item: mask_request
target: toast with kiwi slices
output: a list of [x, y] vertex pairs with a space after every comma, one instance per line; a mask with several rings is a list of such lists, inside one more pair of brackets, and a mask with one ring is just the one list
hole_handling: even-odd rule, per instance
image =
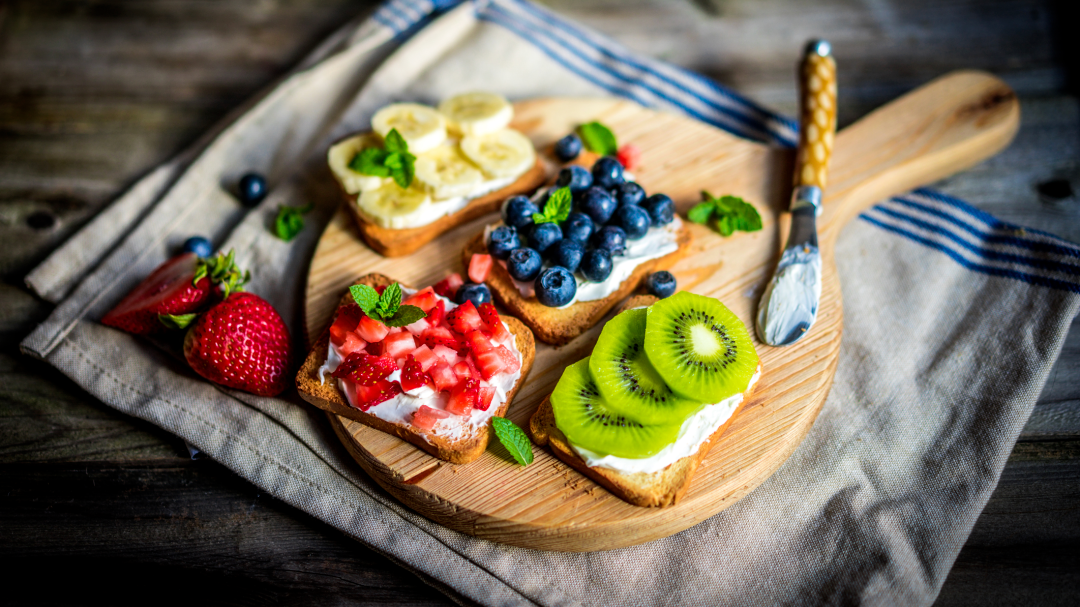
[[760, 363], [749, 334], [742, 322], [716, 299], [683, 292], [661, 301], [651, 296], [634, 296], [604, 328], [590, 356], [569, 366], [530, 420], [529, 429], [535, 443], [547, 446], [561, 460], [631, 504], [648, 508], [674, 505], [686, 492], [698, 466], [744, 405], [760, 374]]
[[372, 132], [349, 135], [331, 145], [326, 159], [366, 244], [386, 257], [408, 255], [447, 230], [495, 211], [506, 197], [532, 192], [546, 180], [546, 169], [528, 137], [509, 126], [514, 110], [504, 96], [486, 92], [472, 92], [447, 98], [437, 108], [415, 103], [394, 103], [379, 109], [371, 119]]

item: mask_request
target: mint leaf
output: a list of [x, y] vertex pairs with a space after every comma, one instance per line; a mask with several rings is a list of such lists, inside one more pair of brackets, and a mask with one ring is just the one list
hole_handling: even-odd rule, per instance
[[428, 316], [421, 308], [411, 305], [401, 305], [397, 310], [390, 318], [384, 318], [383, 323], [390, 327], [404, 327]]
[[158, 320], [165, 326], [171, 329], [185, 329], [194, 321], [197, 316], [195, 313], [181, 315], [161, 314], [158, 315]]
[[583, 142], [588, 149], [600, 155], [610, 155], [615, 154], [618, 148], [616, 138], [609, 128], [598, 122], [594, 121], [581, 125], [578, 129], [579, 134]]
[[715, 208], [715, 204], [710, 201], [705, 201], [694, 206], [687, 214], [688, 219], [693, 223], [704, 224], [710, 219], [714, 212]]
[[378, 292], [373, 288], [367, 285], [352, 285], [350, 288], [350, 293], [355, 301], [361, 308], [366, 315], [372, 316], [376, 306], [380, 299]]
[[493, 417], [492, 426], [497, 437], [514, 459], [521, 465], [527, 465], [533, 461], [532, 445], [524, 431], [511, 421], [502, 417]]
[[545, 203], [542, 213], [533, 213], [533, 222], [537, 224], [544, 223], [561, 223], [567, 219], [572, 207], [572, 195], [568, 187], [563, 187], [555, 191], [550, 195]]
[[415, 156], [411, 155], [406, 152], [392, 154], [398, 158], [397, 166], [390, 167], [390, 175], [398, 186], [403, 189], [409, 187], [415, 175]]
[[742, 199], [734, 196], [725, 196], [720, 200], [726, 204], [735, 218], [735, 223], [736, 229], [749, 232], [756, 231], [762, 229], [762, 221], [759, 213], [753, 206]]
[[380, 297], [378, 304], [378, 309], [381, 314], [383, 320], [390, 319], [398, 311], [402, 297], [401, 289], [399, 284], [395, 282], [386, 288]]
[[309, 204], [303, 207], [298, 207], [280, 206], [275, 221], [275, 233], [281, 239], [287, 242], [295, 238], [304, 227], [304, 221], [302, 215], [313, 209], [313, 204]]
[[361, 174], [384, 177], [389, 176], [391, 171], [384, 165], [388, 153], [384, 150], [377, 148], [365, 148], [356, 155], [349, 164], [349, 168]]
[[408, 152], [408, 144], [395, 127], [387, 135], [384, 139], [384, 147], [387, 152]]
[[717, 228], [721, 235], [726, 237], [731, 235], [735, 230], [734, 219], [736, 218], [732, 215], [728, 214], [717, 217], [716, 224]]

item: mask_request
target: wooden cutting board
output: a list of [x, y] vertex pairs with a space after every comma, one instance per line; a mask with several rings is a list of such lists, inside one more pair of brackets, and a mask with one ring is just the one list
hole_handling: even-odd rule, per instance
[[[415, 511], [450, 528], [489, 540], [539, 549], [589, 551], [628, 546], [674, 534], [720, 512], [762, 483], [783, 463], [809, 431], [827, 395], [837, 367], [843, 322], [841, 292], [833, 257], [833, 246], [843, 224], [874, 202], [962, 170], [1000, 151], [1011, 139], [1020, 124], [1017, 97], [1003, 82], [985, 73], [955, 71], [879, 109], [838, 134], [819, 229], [823, 255], [823, 288], [818, 320], [806, 337], [792, 346], [774, 348], [755, 342], [764, 370], [757, 389], [704, 460], [682, 501], [668, 508], [640, 508], [626, 504], [537, 446], [533, 464], [517, 466], [495, 439], [479, 460], [461, 466], [445, 463], [396, 438], [346, 418], [330, 416], [336, 432], [355, 459], [385, 489]], [[793, 153], [751, 142], [688, 118], [650, 110], [624, 100], [551, 98], [516, 103], [513, 127], [527, 134], [541, 150], [585, 121], [598, 120], [611, 127], [620, 142], [632, 142], [642, 150], [641, 165], [633, 174], [649, 193], [667, 192], [683, 213], [700, 199], [700, 191], [742, 196], [762, 213], [764, 230], [724, 237], [695, 224], [691, 252], [671, 269], [681, 289], [719, 298], [752, 329], [756, 306], [786, 239], [786, 217]], [[413, 287], [432, 284], [450, 272], [463, 272], [459, 262], [462, 246], [496, 216], [460, 226], [407, 257], [386, 259], [362, 244], [350, 217], [342, 208], [328, 225], [311, 263], [306, 295], [306, 328], [311, 339], [323, 332], [343, 291], [360, 275], [378, 271]], [[602, 327], [598, 326], [558, 349], [538, 343], [535, 365], [506, 416], [522, 427], [559, 378], [564, 366], [588, 355]]]

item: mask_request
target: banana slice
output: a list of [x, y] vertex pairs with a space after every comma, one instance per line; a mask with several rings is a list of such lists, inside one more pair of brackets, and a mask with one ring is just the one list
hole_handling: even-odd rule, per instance
[[462, 135], [485, 135], [506, 128], [513, 116], [512, 106], [504, 96], [487, 92], [472, 92], [458, 95], [447, 99], [439, 104], [438, 109], [448, 120], [452, 128]]
[[410, 103], [399, 103], [389, 105], [376, 112], [372, 119], [372, 129], [384, 138], [395, 128], [408, 144], [409, 152], [415, 155], [431, 150], [443, 143], [446, 138], [446, 121], [443, 115], [433, 108], [425, 105]]
[[494, 178], [503, 178], [518, 177], [534, 165], [536, 157], [531, 141], [524, 135], [514, 129], [503, 129], [486, 135], [468, 136], [462, 140], [460, 145], [462, 152], [488, 175]]
[[390, 179], [382, 177], [365, 175], [352, 170], [349, 166], [355, 156], [362, 150], [369, 147], [381, 147], [381, 140], [373, 134], [363, 134], [343, 140], [331, 147], [326, 155], [330, 169], [345, 191], [350, 194], [376, 189], [384, 185]]
[[428, 193], [421, 189], [414, 187], [403, 189], [391, 180], [380, 188], [362, 192], [358, 200], [358, 205], [361, 211], [375, 224], [385, 228], [396, 229], [411, 227], [416, 221], [412, 214], [422, 212], [431, 206], [431, 199]]
[[460, 152], [456, 145], [443, 145], [417, 157], [415, 164], [415, 177], [436, 200], [445, 199], [461, 196], [468, 196], [483, 179], [481, 171]]

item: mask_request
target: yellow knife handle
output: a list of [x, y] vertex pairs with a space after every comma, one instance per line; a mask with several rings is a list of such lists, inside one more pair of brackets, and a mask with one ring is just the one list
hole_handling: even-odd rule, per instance
[[827, 182], [827, 170], [836, 130], [837, 103], [836, 66], [829, 43], [824, 41], [815, 41], [808, 44], [799, 71], [800, 93], [800, 134], [795, 169], [794, 186], [815, 186], [824, 190]]

